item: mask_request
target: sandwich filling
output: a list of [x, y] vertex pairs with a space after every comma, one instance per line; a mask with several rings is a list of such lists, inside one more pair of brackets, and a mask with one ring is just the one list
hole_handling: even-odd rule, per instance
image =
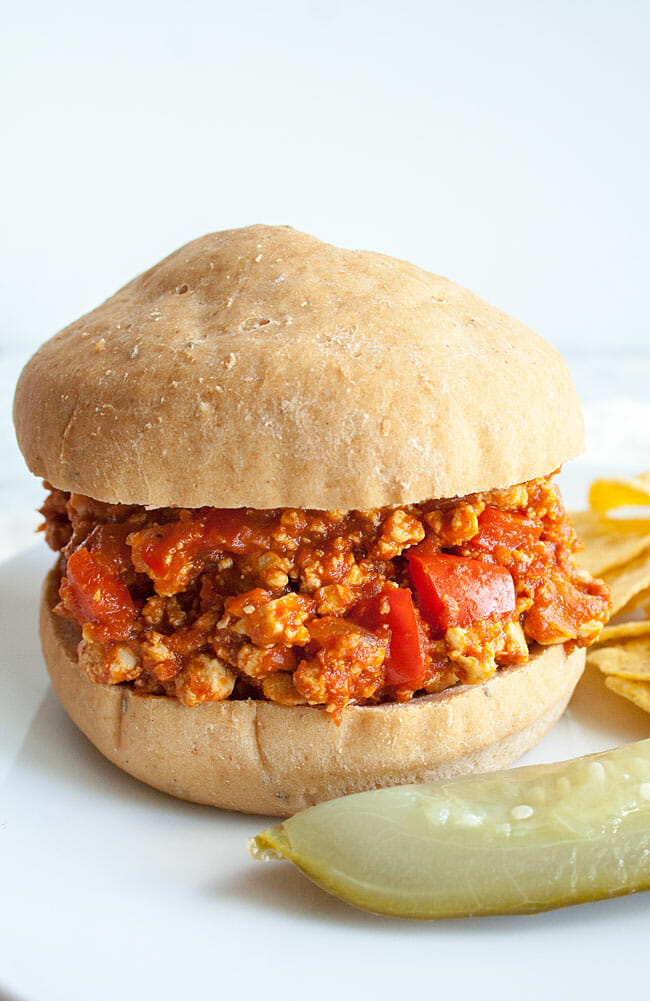
[[564, 644], [567, 650], [595, 642], [612, 608], [607, 586], [578, 568], [573, 557], [579, 545], [555, 483], [546, 477], [509, 488], [404, 506], [349, 512], [293, 509], [160, 509], [108, 504], [53, 488], [42, 509], [48, 545], [61, 552], [60, 602], [54, 610], [80, 627], [79, 665], [94, 683], [131, 685], [136, 692], [175, 697], [188, 706], [227, 699], [259, 698], [290, 706], [324, 706], [338, 721], [345, 705], [403, 701], [458, 685], [483, 682], [501, 667], [525, 663], [534, 644]]

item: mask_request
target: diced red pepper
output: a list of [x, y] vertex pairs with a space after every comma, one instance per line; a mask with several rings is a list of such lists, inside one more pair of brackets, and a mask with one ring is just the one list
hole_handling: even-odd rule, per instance
[[388, 589], [373, 597], [362, 601], [353, 608], [349, 618], [373, 632], [377, 632], [382, 626], [388, 627], [389, 637], [388, 652], [384, 663], [386, 685], [403, 685], [416, 686], [423, 677], [425, 668], [423, 645], [410, 590], [405, 589]]
[[93, 640], [123, 639], [128, 634], [137, 612], [128, 589], [118, 576], [100, 562], [83, 546], [68, 558], [66, 575], [61, 582], [60, 594], [65, 610], [71, 613], [78, 622], [92, 625]]
[[488, 506], [481, 514], [478, 519], [478, 532], [470, 541], [470, 546], [492, 553], [496, 547], [501, 546], [511, 550], [525, 549], [530, 550], [539, 541], [543, 528], [542, 521], [526, 518], [525, 516]]
[[441, 634], [452, 626], [466, 627], [493, 614], [515, 611], [515, 591], [512, 577], [507, 569], [478, 560], [444, 553], [432, 554], [415, 547], [406, 553], [412, 581], [419, 596], [425, 617]]
[[187, 518], [161, 525], [155, 525], [132, 534], [130, 540], [133, 563], [137, 571], [146, 573], [152, 578], [159, 594], [170, 595], [186, 588], [194, 577], [213, 559], [225, 553], [244, 554], [270, 548], [271, 538], [268, 529], [271, 515], [265, 511], [254, 512], [243, 509], [208, 509]]

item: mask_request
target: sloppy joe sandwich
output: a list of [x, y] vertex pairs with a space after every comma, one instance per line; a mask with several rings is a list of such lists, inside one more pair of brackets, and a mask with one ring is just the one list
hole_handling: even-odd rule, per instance
[[44, 344], [23, 370], [14, 399], [17, 437], [30, 469], [46, 480], [45, 537], [59, 557], [45, 584], [40, 617], [43, 647], [52, 682], [68, 714], [104, 755], [135, 777], [176, 796], [237, 810], [282, 815], [343, 793], [507, 765], [536, 743], [563, 711], [584, 666], [584, 647], [596, 640], [611, 608], [607, 586], [575, 565], [576, 538], [552, 474], [583, 449], [580, 405], [567, 370], [556, 350], [528, 329], [450, 281], [383, 255], [338, 249], [286, 227], [256, 226], [204, 236], [175, 252]]

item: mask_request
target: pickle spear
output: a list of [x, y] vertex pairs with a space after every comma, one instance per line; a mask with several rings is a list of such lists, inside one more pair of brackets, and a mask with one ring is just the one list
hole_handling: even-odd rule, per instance
[[409, 785], [345, 796], [306, 810], [248, 840], [249, 851], [257, 859], [287, 858], [326, 891], [359, 908], [387, 915], [425, 919], [535, 912], [650, 889], [650, 739], [597, 754], [558, 763], [525, 767], [422, 785]]

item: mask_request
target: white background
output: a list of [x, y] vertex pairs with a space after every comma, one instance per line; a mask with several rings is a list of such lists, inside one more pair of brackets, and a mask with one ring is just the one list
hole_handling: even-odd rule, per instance
[[[559, 982], [599, 999], [632, 984], [634, 928], [643, 924], [645, 900], [620, 901], [527, 921], [417, 926], [362, 917], [323, 898], [289, 873], [258, 876], [239, 849], [260, 824], [184, 806], [142, 789], [90, 754], [48, 694], [31, 629], [32, 602], [47, 555], [15, 556], [30, 537], [41, 489], [24, 471], [10, 428], [10, 399], [19, 369], [38, 343], [183, 242], [207, 231], [255, 222], [288, 223], [341, 245], [382, 250], [447, 275], [529, 324], [562, 349], [574, 372], [587, 417], [588, 453], [569, 484], [574, 502], [595, 470], [650, 468], [650, 324], [648, 318], [650, 203], [650, 5], [644, 0], [517, 2], [203, 2], [35, 2], [3, 5], [0, 27], [1, 122], [0, 131], [0, 553], [14, 558], [1, 568], [4, 618], [13, 653], [4, 661], [4, 737], [9, 740], [0, 831], [7, 832], [3, 940], [23, 943], [0, 956], [0, 982], [26, 1001], [146, 997], [139, 985], [144, 977], [160, 1001], [183, 995], [184, 982], [195, 998], [256, 991], [256, 996], [347, 995], [356, 981], [378, 999], [413, 989], [464, 997], [550, 997]], [[582, 744], [572, 718], [585, 722], [585, 695], [563, 731], [565, 754], [643, 735], [646, 720], [632, 710]], [[104, 973], [71, 964], [75, 945], [65, 930], [71, 920], [83, 955], [107, 958]], [[91, 842], [98, 836], [107, 860], [98, 877]], [[116, 836], [134, 838], [135, 854], [124, 845], [112, 850], [111, 824]], [[619, 928], [618, 954], [601, 951]], [[192, 940], [214, 953], [192, 958]], [[173, 857], [164, 881], [166, 837]], [[14, 685], [17, 662], [27, 680]], [[30, 640], [17, 642], [16, 621]]]
[[34, 1], [4, 9], [0, 62], [4, 83], [2, 186], [6, 203], [1, 271], [4, 337], [36, 343], [177, 245], [206, 231], [260, 221], [287, 222], [343, 245], [368, 247], [411, 259], [469, 286], [568, 350], [646, 346], [647, 330], [650, 135], [648, 131], [650, 6], [643, 0], [574, 0], [466, 2], [297, 2], [113, 1], [107, 4]]

